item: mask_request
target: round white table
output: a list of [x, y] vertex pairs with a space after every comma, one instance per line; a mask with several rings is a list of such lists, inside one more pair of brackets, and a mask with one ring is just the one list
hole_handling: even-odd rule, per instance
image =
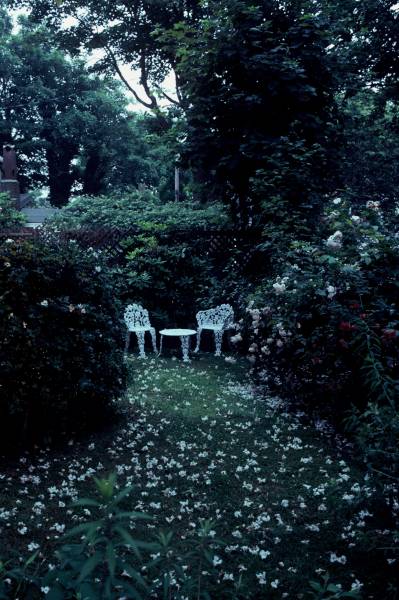
[[160, 331], [161, 340], [160, 338], [160, 348], [159, 355], [162, 352], [163, 336], [180, 337], [182, 350], [183, 360], [185, 362], [190, 362], [188, 353], [190, 344], [190, 336], [197, 334], [196, 330], [188, 329], [164, 329]]

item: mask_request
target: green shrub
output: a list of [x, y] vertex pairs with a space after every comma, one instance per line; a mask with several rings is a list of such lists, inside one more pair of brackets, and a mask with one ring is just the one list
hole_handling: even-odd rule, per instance
[[51, 220], [54, 226], [64, 229], [72, 229], [88, 226], [92, 228], [101, 227], [127, 229], [136, 226], [144, 230], [148, 227], [152, 228], [156, 225], [165, 230], [169, 228], [190, 229], [194, 227], [218, 227], [230, 223], [223, 205], [216, 203], [205, 205], [189, 201], [161, 203], [156, 191], [144, 188], [107, 196], [83, 196], [75, 197]]
[[0, 416], [1, 444], [6, 447], [35, 442], [41, 439], [50, 440], [59, 434], [88, 429], [103, 415], [124, 389], [123, 338], [120, 309], [114, 298], [112, 285], [101, 257], [95, 251], [83, 253], [74, 243], [62, 244], [50, 239], [31, 242], [17, 242], [10, 239], [0, 245], [0, 372]]
[[310, 588], [308, 595], [309, 600], [340, 600], [346, 598], [350, 598], [353, 600], [360, 600], [361, 596], [359, 590], [355, 589], [348, 591], [344, 590], [341, 585], [337, 585], [331, 581], [328, 573], [322, 577], [322, 581], [320, 582], [310, 581]]
[[234, 259], [229, 248], [221, 248], [209, 253], [209, 247], [213, 233], [229, 227], [230, 223], [222, 205], [215, 204], [203, 205], [192, 202], [182, 202], [160, 203], [155, 193], [149, 190], [137, 191], [113, 197], [81, 197], [75, 199], [53, 219], [50, 226], [73, 235], [89, 228], [95, 245], [96, 230], [101, 244], [103, 228], [110, 231], [114, 228], [121, 232], [121, 239], [118, 243], [116, 257], [114, 252], [112, 258], [115, 292], [124, 304], [139, 302], [150, 311], [153, 323], [155, 327], [195, 325], [195, 312], [218, 303], [233, 301], [237, 292], [237, 283], [228, 286], [229, 264]]
[[17, 210], [15, 207], [14, 201], [11, 199], [8, 193], [0, 193], [0, 231], [6, 229], [12, 228], [16, 226], [20, 226], [24, 224], [26, 220], [24, 214]]

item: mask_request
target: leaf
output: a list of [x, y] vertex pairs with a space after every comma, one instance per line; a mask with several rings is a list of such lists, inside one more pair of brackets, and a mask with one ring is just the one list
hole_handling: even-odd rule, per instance
[[81, 585], [80, 590], [80, 596], [77, 596], [77, 598], [81, 598], [83, 600], [96, 600], [96, 599], [101, 597], [100, 592], [99, 594], [98, 586], [94, 586], [91, 582], [85, 582]]
[[65, 600], [65, 596], [64, 592], [60, 586], [56, 585], [57, 586], [52, 587], [46, 596], [46, 600]]
[[128, 531], [127, 531], [122, 527], [117, 525], [113, 527], [114, 531], [116, 531], [120, 536], [125, 543], [129, 548], [132, 548], [136, 556], [141, 560], [141, 554], [138, 548], [138, 541], [137, 541], [132, 537]]
[[125, 580], [121, 580], [121, 584], [126, 591], [127, 591], [129, 595], [128, 598], [134, 600], [143, 600], [143, 598], [136, 588], [135, 588], [129, 583]]
[[114, 519], [145, 520], [153, 520], [153, 517], [144, 513], [133, 511], [122, 511], [124, 512], [119, 512], [115, 515]]
[[103, 562], [103, 557], [100, 553], [96, 553], [88, 559], [84, 564], [80, 572], [77, 582], [80, 583], [90, 575], [97, 567], [97, 566]]
[[121, 565], [124, 571], [129, 574], [129, 576], [133, 579], [146, 590], [148, 590], [148, 587], [146, 582], [140, 573], [133, 567], [127, 563], [122, 561]]
[[131, 494], [135, 487], [131, 486], [124, 489], [119, 493], [117, 495], [114, 499], [113, 502], [113, 504], [119, 504], [121, 501], [123, 499], [129, 495]]
[[25, 566], [26, 567], [27, 567], [34, 562], [34, 561], [38, 555], [39, 554], [39, 550], [38, 550], [26, 561]]
[[100, 507], [101, 505], [99, 502], [92, 499], [87, 498], [83, 498], [76, 501], [71, 504], [72, 507], [84, 507], [88, 506], [95, 507]]
[[102, 520], [92, 522], [88, 523], [84, 523], [77, 526], [66, 532], [63, 537], [68, 538], [73, 537], [79, 534], [86, 534], [86, 538], [93, 533], [102, 525]]
[[113, 496], [116, 482], [116, 477], [117, 479], [116, 473], [112, 473], [106, 478], [100, 479], [94, 476], [94, 480], [96, 485], [99, 492], [106, 500], [110, 500]]

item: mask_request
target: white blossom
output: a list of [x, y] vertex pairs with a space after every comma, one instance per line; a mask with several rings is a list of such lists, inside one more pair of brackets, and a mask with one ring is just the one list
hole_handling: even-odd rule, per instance
[[338, 230], [328, 238], [326, 242], [326, 246], [331, 249], [336, 250], [342, 248], [342, 242], [343, 236], [342, 232]]
[[277, 294], [281, 294], [285, 292], [286, 290], [286, 286], [284, 282], [278, 283], [280, 282], [276, 282], [272, 286], [276, 293]]

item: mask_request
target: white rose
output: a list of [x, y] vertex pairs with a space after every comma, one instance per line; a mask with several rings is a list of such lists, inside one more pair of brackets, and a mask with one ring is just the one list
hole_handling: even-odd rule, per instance
[[342, 243], [343, 235], [341, 231], [337, 231], [327, 239], [326, 244], [327, 247], [336, 250], [334, 249], [339, 249], [342, 247]]
[[285, 292], [286, 291], [286, 287], [285, 283], [280, 283], [276, 282], [272, 286], [276, 293], [277, 294], [281, 294]]
[[333, 298], [335, 296], [336, 292], [337, 291], [335, 287], [331, 285], [328, 285], [327, 288], [328, 298]]

